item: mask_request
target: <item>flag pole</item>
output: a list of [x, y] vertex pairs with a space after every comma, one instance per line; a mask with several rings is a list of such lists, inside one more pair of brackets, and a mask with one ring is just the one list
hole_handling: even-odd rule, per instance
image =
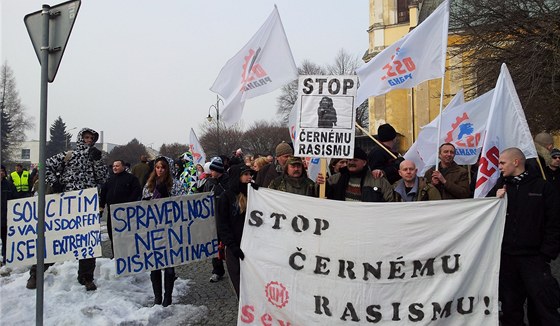
[[362, 127], [356, 122], [355, 121], [355, 125], [364, 133], [371, 139], [376, 143], [388, 153], [390, 154], [393, 159], [394, 159], [398, 158], [388, 149], [385, 146], [372, 136], [371, 136], [369, 132]]
[[[445, 74], [447, 49], [448, 37], [448, 27], [444, 32], [442, 36], [442, 44], [446, 45], [443, 49], [442, 61], [443, 59], [443, 74], [441, 78], [440, 106], [439, 109], [438, 128], [437, 137], [436, 158], [435, 171], [438, 171], [439, 163], [439, 150], [440, 144], [441, 126], [442, 112], [443, 108], [444, 86]], [[449, 8], [450, 4], [447, 1], [447, 10], [449, 14]], [[447, 26], [448, 24], [449, 16], [447, 16]]]
[[445, 73], [445, 69], [444, 68], [444, 73], [441, 79], [441, 88], [440, 103], [438, 121], [438, 125], [437, 138], [436, 155], [435, 170], [438, 171], [439, 165], [439, 152], [440, 142], [441, 128], [442, 110], [443, 106], [444, 88]]

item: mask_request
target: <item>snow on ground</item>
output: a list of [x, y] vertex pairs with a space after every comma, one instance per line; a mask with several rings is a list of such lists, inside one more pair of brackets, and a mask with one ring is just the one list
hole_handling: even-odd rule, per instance
[[[45, 271], [44, 308], [44, 325], [180, 325], [185, 325], [199, 321], [208, 313], [208, 307], [177, 304], [178, 298], [188, 291], [188, 280], [178, 278], [175, 283], [172, 305], [164, 308], [160, 305], [153, 307], [153, 293], [148, 272], [144, 273], [116, 278], [114, 261], [107, 258], [98, 258], [94, 277], [98, 290], [89, 292], [77, 282], [78, 261], [70, 261], [56, 264]], [[36, 291], [25, 288], [29, 274], [29, 268], [10, 268], [4, 265], [0, 270], [0, 325], [35, 325]]]

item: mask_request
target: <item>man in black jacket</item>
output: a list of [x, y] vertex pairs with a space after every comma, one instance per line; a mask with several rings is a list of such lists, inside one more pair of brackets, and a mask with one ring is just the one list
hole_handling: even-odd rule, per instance
[[142, 189], [139, 181], [137, 177], [125, 171], [125, 164], [123, 160], [115, 160], [112, 165], [113, 174], [109, 179], [102, 187], [100, 195], [100, 209], [102, 213], [107, 205], [107, 226], [108, 232], [111, 242], [111, 248], [114, 255], [114, 249], [112, 229], [110, 205], [130, 202], [140, 200], [142, 193]]
[[2, 257], [2, 264], [6, 264], [6, 249], [8, 245], [7, 242], [7, 200], [18, 199], [18, 193], [16, 188], [12, 183], [7, 180], [7, 172], [5, 166], [1, 165], [0, 177], [1, 185], [1, 208], [0, 223], [1, 235], [2, 247], [1, 251]]
[[556, 258], [560, 250], [560, 203], [557, 193], [550, 183], [530, 174], [525, 168], [525, 155], [517, 148], [508, 148], [501, 153], [499, 159], [499, 168], [502, 173], [502, 177], [489, 195], [495, 195], [501, 198], [507, 194], [508, 205], [502, 246], [499, 287], [499, 293], [503, 314], [500, 319], [503, 326], [514, 325], [523, 325], [523, 304], [528, 299], [534, 304], [536, 317], [542, 325], [560, 325], [560, 314], [558, 313], [560, 293], [558, 283], [551, 274], [550, 261]]

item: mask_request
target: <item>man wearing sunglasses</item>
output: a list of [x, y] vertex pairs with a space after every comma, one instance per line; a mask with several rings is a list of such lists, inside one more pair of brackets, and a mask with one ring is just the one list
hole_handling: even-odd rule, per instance
[[552, 183], [556, 189], [559, 194], [560, 192], [560, 149], [553, 148], [551, 152], [551, 160], [549, 164], [545, 169], [546, 176], [548, 181]]

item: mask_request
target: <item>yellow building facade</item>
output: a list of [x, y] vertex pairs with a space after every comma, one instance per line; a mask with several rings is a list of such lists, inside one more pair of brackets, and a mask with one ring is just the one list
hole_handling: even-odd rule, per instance
[[[389, 123], [403, 136], [399, 140], [399, 152], [405, 152], [415, 140], [422, 126], [426, 125], [439, 114], [441, 87], [441, 78], [421, 83], [412, 89], [395, 90], [383, 95], [369, 98], [369, 131], [372, 135], [377, 133], [377, 127], [382, 124]], [[434, 10], [441, 1], [379, 0], [370, 0], [370, 26], [368, 30], [369, 38], [369, 44], [368, 51], [362, 59], [367, 62], [384, 49], [402, 37], [419, 24], [420, 17], [426, 18], [429, 12]], [[464, 77], [458, 68], [451, 71], [447, 68], [444, 83], [444, 107], [462, 87]], [[446, 62], [447, 66], [459, 67], [461, 63], [460, 57], [451, 58], [448, 54]], [[455, 36], [451, 35], [449, 41]]]

